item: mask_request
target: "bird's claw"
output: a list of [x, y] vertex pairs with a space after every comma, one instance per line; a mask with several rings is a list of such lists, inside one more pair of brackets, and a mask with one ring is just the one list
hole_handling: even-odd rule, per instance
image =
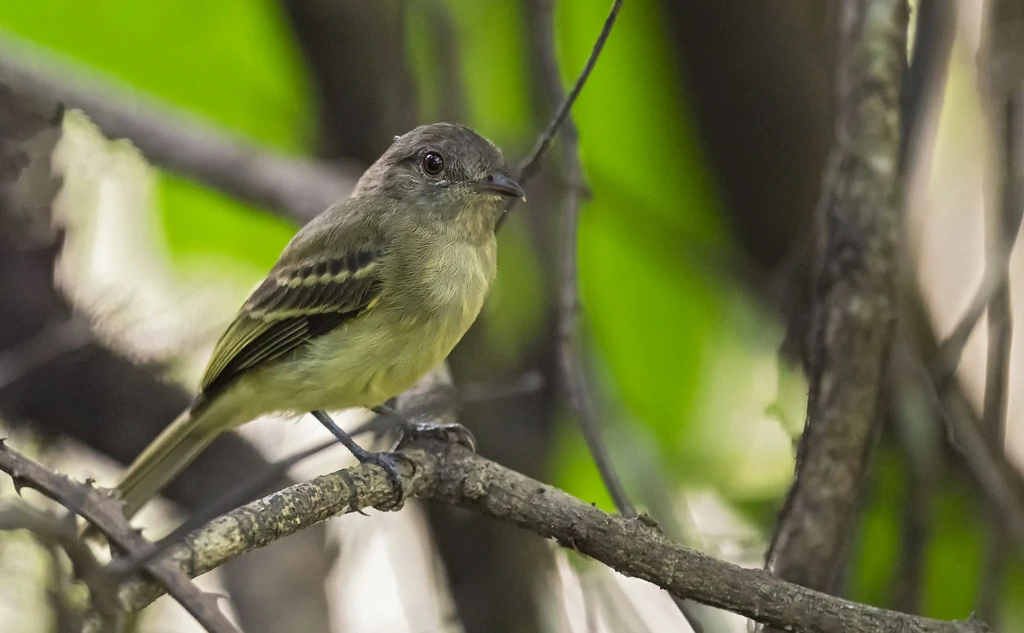
[[456, 423], [409, 422], [401, 426], [401, 435], [395, 447], [397, 449], [405, 446], [419, 438], [433, 438], [449, 444], [459, 444], [467, 448], [472, 452], [476, 452], [476, 440], [472, 433], [463, 425]]
[[361, 464], [370, 464], [378, 466], [384, 471], [395, 494], [395, 499], [384, 508], [378, 509], [395, 510], [400, 509], [404, 503], [405, 496], [402, 476], [398, 471], [397, 462], [401, 460], [415, 467], [411, 460], [403, 454], [395, 452], [366, 452], [356, 457]]

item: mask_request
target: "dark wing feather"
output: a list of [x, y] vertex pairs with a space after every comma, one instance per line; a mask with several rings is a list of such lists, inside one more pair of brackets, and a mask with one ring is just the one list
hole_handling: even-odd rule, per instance
[[278, 265], [249, 298], [217, 344], [202, 380], [200, 400], [206, 400], [247, 370], [293, 351], [311, 339], [326, 333], [374, 307], [380, 291], [379, 252], [361, 250], [343, 256], [290, 265]]

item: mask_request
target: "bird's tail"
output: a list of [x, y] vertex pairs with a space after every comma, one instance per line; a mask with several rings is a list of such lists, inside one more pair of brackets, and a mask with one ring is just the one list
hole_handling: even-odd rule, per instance
[[187, 410], [173, 421], [131, 464], [116, 489], [124, 504], [123, 508], [126, 518], [130, 518], [141, 509], [143, 505], [159, 492], [178, 475], [211, 443], [219, 432], [210, 430], [210, 425], [201, 422], [202, 414], [196, 415]]

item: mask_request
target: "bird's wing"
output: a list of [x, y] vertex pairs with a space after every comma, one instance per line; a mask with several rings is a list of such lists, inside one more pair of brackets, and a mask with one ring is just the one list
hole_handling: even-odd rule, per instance
[[201, 399], [207, 399], [240, 375], [253, 367], [284, 355], [305, 343], [372, 309], [376, 305], [380, 292], [380, 251], [364, 248], [342, 255], [290, 264], [279, 263], [250, 297], [217, 343], [201, 383]]

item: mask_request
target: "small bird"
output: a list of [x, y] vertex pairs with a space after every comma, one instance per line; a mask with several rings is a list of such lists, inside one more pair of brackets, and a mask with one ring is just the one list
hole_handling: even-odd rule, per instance
[[[346, 437], [322, 411], [361, 407], [375, 409], [407, 389], [446, 357], [477, 317], [496, 273], [496, 226], [508, 199], [525, 196], [496, 146], [467, 127], [447, 122], [421, 126], [403, 135], [363, 174], [348, 199], [325, 210], [296, 234], [262, 283], [254, 290], [216, 344], [193, 404], [167, 427], [132, 463], [117, 488], [129, 519], [201, 453], [217, 435], [268, 413], [313, 413], [345, 442]], [[381, 454], [365, 452], [348, 439], [346, 444], [360, 460], [378, 463], [395, 477], [393, 464]]]

